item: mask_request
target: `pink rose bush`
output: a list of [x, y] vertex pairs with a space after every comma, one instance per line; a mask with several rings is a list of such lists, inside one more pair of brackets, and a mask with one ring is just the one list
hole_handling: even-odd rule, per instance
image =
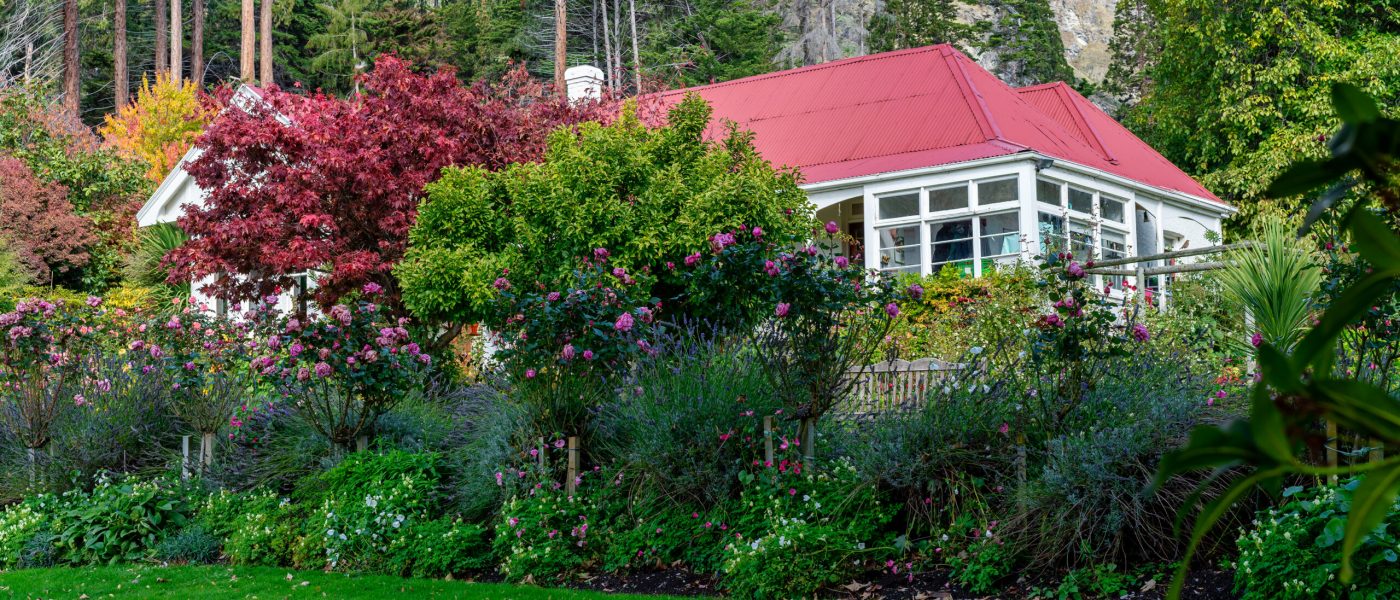
[[355, 305], [336, 305], [319, 317], [309, 318], [278, 314], [271, 308], [276, 298], [267, 298], [249, 314], [256, 330], [252, 344], [251, 368], [274, 385], [294, 404], [295, 412], [323, 437], [344, 448], [352, 448], [357, 437], [363, 434], [383, 412], [395, 406], [412, 389], [419, 386], [434, 362], [411, 337], [407, 318], [392, 319], [377, 301], [379, 295], [369, 287]]

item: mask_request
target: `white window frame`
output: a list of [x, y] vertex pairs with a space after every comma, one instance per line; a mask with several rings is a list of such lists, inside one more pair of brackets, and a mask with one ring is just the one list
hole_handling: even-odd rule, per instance
[[[868, 201], [874, 208], [867, 213], [875, 216], [874, 223], [866, 225], [874, 232], [877, 245], [874, 254], [875, 268], [884, 270], [879, 259], [888, 248], [879, 243], [881, 232], [889, 228], [919, 224], [921, 237], [919, 274], [926, 277], [935, 273], [932, 258], [934, 241], [932, 235], [934, 225], [953, 221], [968, 220], [971, 224], [972, 257], [965, 259], [972, 263], [972, 277], [982, 277], [984, 257], [981, 252], [981, 217], [1010, 213], [1019, 214], [1026, 201], [1022, 184], [1022, 172], [1002, 169], [983, 173], [973, 171], [955, 172], [947, 176], [900, 186], [886, 186], [872, 194], [867, 192]], [[918, 195], [919, 213], [895, 218], [880, 218], [880, 203], [886, 198], [907, 196], [915, 191]], [[934, 211], [929, 206], [930, 192], [964, 186], [967, 197], [967, 207]], [[1016, 186], [1016, 200], [983, 204], [980, 197], [980, 184], [1011, 180]], [[1018, 256], [1025, 256], [1023, 222], [1017, 217]], [[1008, 255], [1000, 254], [989, 258], [1001, 263]]]

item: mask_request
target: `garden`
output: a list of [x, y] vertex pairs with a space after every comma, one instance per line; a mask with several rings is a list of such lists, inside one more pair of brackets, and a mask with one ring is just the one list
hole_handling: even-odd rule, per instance
[[[552, 102], [521, 82], [463, 88], [449, 75], [416, 73], [392, 56], [379, 61], [358, 104], [322, 95], [267, 94], [270, 111], [233, 112], [207, 125], [189, 172], [213, 193], [165, 239], [122, 240], [111, 231], [84, 242], [106, 254], [55, 249], [24, 258], [50, 268], [48, 286], [9, 286], [0, 308], [0, 589], [32, 596], [130, 592], [147, 597], [410, 593], [456, 597], [590, 598], [613, 592], [765, 598], [828, 597], [1122, 598], [1178, 593], [1201, 598], [1391, 598], [1400, 588], [1394, 500], [1400, 259], [1393, 155], [1396, 126], [1356, 91], [1338, 88], [1339, 131], [1330, 162], [1303, 163], [1275, 183], [1279, 196], [1302, 196], [1353, 172], [1311, 212], [1265, 207], [1245, 235], [1258, 243], [1216, 257], [1224, 268], [1175, 280], [1169, 306], [1150, 301], [1148, 291], [1094, 273], [1094, 257], [1056, 250], [971, 280], [950, 269], [927, 278], [868, 271], [841, 251], [854, 241], [835, 224], [817, 221], [794, 172], [764, 162], [743, 130], [709, 138], [710, 107], [692, 96], [657, 121], [634, 101], [607, 117], [598, 106]], [[871, 366], [921, 358], [941, 367], [914, 385], [878, 384]], [[219, 294], [249, 301], [224, 316], [178, 283], [212, 277]], [[278, 310], [298, 271], [323, 273], [306, 310]], [[17, 157], [1, 163], [0, 180], [59, 192]], [[127, 268], [149, 285], [116, 284], [115, 249], [140, 247]], [[111, 281], [77, 294], [55, 284], [101, 275]], [[487, 143], [472, 136], [483, 127], [512, 134]], [[84, 181], [115, 173], [97, 166]], [[268, 125], [289, 115], [298, 127]]]

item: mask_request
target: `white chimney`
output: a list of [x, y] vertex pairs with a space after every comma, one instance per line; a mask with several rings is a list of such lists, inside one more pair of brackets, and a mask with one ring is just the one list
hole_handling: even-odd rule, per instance
[[585, 99], [600, 99], [604, 81], [604, 74], [602, 70], [594, 66], [588, 65], [581, 65], [568, 68], [565, 72], [565, 79], [569, 101], [577, 101]]

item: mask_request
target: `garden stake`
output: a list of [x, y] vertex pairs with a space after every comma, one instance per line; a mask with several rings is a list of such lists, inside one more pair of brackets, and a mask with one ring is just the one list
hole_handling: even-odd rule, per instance
[[763, 430], [765, 453], [765, 467], [771, 467], [774, 463], [773, 432], [773, 416], [765, 416], [763, 420]]
[[578, 468], [578, 454], [579, 450], [577, 437], [571, 436], [568, 441], [567, 476], [566, 487], [568, 496], [573, 496], [576, 490], [576, 484]]
[[[1334, 469], [1338, 468], [1338, 455], [1337, 446], [1338, 440], [1337, 433], [1337, 427], [1334, 421], [1328, 420], [1326, 423], [1326, 458], [1328, 467]], [[1335, 485], [1339, 482], [1336, 474], [1329, 476], [1329, 481], [1331, 485]]]
[[190, 477], [190, 470], [189, 466], [190, 460], [190, 436], [185, 434], [182, 438], [182, 471], [181, 469], [182, 479], [187, 481]]
[[202, 434], [201, 447], [201, 470], [206, 471], [211, 467], [214, 459], [214, 452], [215, 434], [212, 432], [206, 432]]
[[536, 448], [538, 453], [537, 456], [537, 463], [539, 468], [543, 471], [545, 464], [546, 447], [544, 437], [542, 436], [537, 438], [537, 444]]
[[357, 452], [362, 452], [368, 449], [368, 439], [366, 435], [360, 435], [356, 437], [356, 448]]

